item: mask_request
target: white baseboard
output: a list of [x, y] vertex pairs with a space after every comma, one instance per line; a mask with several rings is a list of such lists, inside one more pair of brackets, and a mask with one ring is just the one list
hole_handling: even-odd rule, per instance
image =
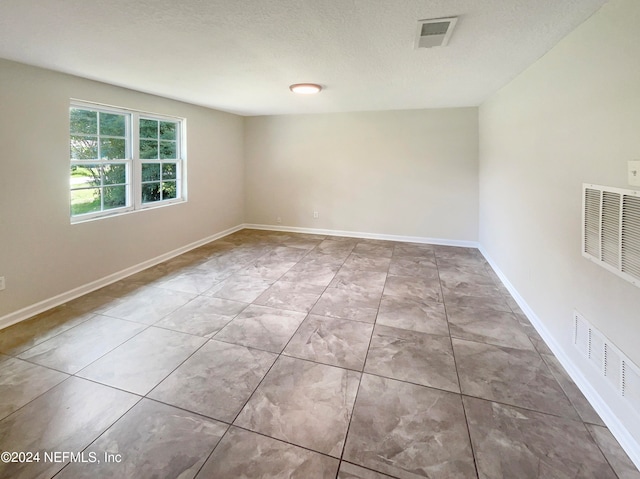
[[216, 240], [240, 230], [244, 228], [243, 224], [234, 227], [163, 254], [86, 284], [37, 303], [8, 314], [0, 318], [0, 329], [7, 327], [72, 300], [132, 275], [150, 267], [173, 258], [210, 242]]
[[278, 225], [250, 224], [243, 224], [244, 228], [262, 230], [300, 233], [321, 235], [334, 236], [339, 236], [368, 239], [428, 244], [463, 247], [478, 248], [478, 243], [473, 241], [455, 240], [436, 238], [409, 236], [369, 233], [339, 230], [294, 227]]
[[636, 467], [640, 470], [640, 444], [629, 431], [625, 424], [628, 414], [623, 404], [614, 404], [607, 384], [600, 386], [592, 383], [583, 372], [572, 360], [535, 313], [492, 259], [484, 248], [480, 245], [479, 249], [529, 320], [589, 402], [618, 441]]

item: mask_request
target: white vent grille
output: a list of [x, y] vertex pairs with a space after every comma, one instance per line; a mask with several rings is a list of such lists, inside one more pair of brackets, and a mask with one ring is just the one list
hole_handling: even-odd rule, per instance
[[640, 404], [640, 372], [636, 366], [626, 360], [623, 360], [622, 377], [622, 392], [623, 396], [633, 403]]
[[640, 198], [635, 196], [626, 195], [623, 197], [622, 216], [622, 236], [621, 247], [622, 271], [636, 278], [640, 278]]
[[582, 354], [608, 381], [611, 386], [622, 396], [626, 399], [636, 412], [640, 415], [640, 371], [637, 366], [628, 359], [617, 347], [578, 312], [574, 311], [573, 317], [574, 331], [574, 345]]
[[592, 185], [584, 185], [583, 204], [583, 236], [582, 255], [597, 263], [640, 288], [640, 192], [636, 191]]
[[416, 48], [429, 48], [442, 46], [446, 46], [450, 39], [457, 21], [457, 17], [452, 17], [448, 18], [444, 18], [428, 20], [420, 20], [418, 23], [418, 28], [416, 42]]

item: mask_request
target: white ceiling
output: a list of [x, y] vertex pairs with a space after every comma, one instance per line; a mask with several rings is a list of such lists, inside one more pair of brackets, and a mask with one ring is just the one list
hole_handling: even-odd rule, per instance
[[[554, 46], [557, 42], [596, 11], [607, 0], [25, 0], [1, 0], [0, 5], [0, 57], [244, 115], [477, 106]], [[460, 16], [448, 47], [418, 50], [413, 48], [419, 19]], [[317, 96], [300, 96], [289, 93], [288, 85], [299, 82], [318, 82], [326, 89]]]

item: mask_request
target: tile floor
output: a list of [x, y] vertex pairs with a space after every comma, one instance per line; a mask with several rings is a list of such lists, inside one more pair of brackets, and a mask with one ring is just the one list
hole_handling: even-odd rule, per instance
[[[0, 478], [294, 478], [371, 479], [398, 478], [552, 478], [639, 479], [640, 474], [530, 324], [477, 250], [417, 244], [243, 230], [42, 314], [0, 332], [0, 450], [41, 452], [40, 462], [0, 464]], [[74, 461], [62, 454], [44, 461], [44, 452], [75, 453]]]

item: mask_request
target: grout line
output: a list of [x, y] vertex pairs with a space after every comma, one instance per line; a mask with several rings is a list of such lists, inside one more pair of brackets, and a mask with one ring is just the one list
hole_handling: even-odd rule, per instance
[[478, 465], [477, 453], [476, 453], [471, 436], [471, 432], [466, 409], [462, 395], [462, 385], [459, 372], [458, 365], [456, 358], [455, 350], [453, 347], [453, 340], [451, 336], [451, 331], [444, 292], [440, 278], [440, 273], [438, 265], [438, 258], [434, 251], [436, 267], [438, 274], [438, 279], [440, 286], [440, 291], [442, 295], [442, 303], [444, 307], [447, 326], [449, 333], [449, 341], [451, 348], [458, 385], [460, 389], [460, 403], [461, 403], [467, 431], [470, 448], [476, 473], [476, 477], [480, 477]]

